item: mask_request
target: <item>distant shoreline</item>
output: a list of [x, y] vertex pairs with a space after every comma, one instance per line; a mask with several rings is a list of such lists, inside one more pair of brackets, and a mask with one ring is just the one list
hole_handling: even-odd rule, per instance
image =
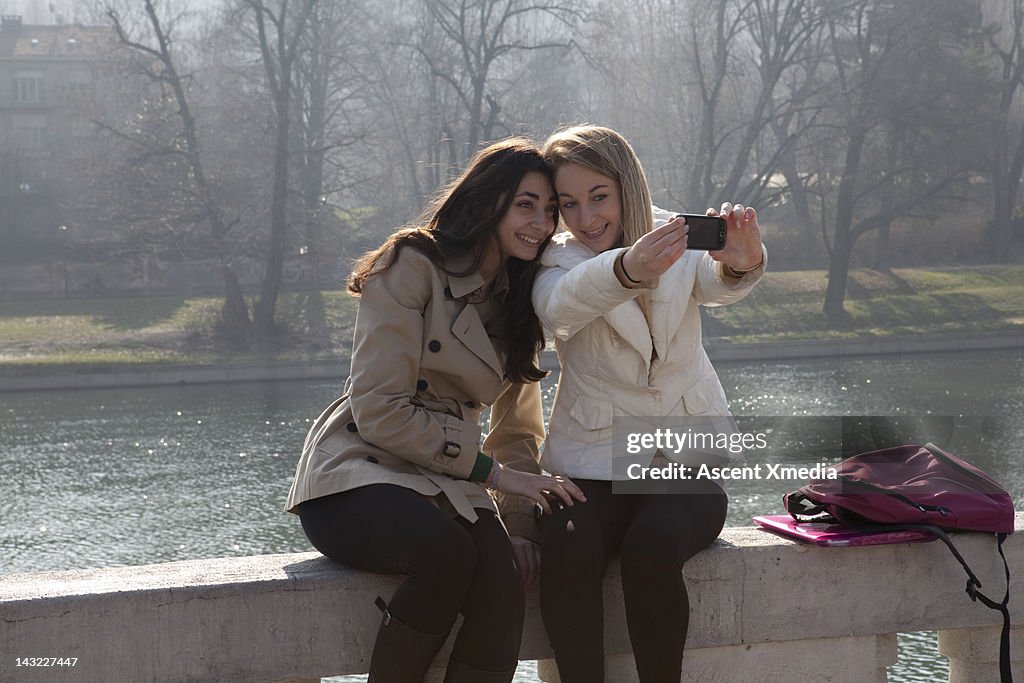
[[[0, 392], [18, 391], [155, 386], [256, 381], [345, 379], [349, 371], [349, 360], [343, 357], [310, 360], [203, 364], [128, 364], [61, 366], [0, 365]], [[704, 345], [714, 362], [739, 362], [755, 360], [794, 361], [814, 358], [895, 355], [935, 352], [961, 352], [1024, 348], [1024, 331], [968, 333], [847, 339], [812, 340], [735, 344], [710, 340]], [[541, 358], [544, 369], [558, 369], [554, 351], [545, 351]]]

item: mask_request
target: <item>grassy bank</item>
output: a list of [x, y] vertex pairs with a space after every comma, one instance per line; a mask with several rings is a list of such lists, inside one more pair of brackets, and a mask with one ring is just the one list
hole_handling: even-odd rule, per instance
[[[160, 297], [0, 302], [0, 365], [10, 366], [135, 364], [140, 363], [214, 363], [272, 359], [291, 360], [348, 355], [357, 302], [341, 290], [283, 295], [279, 307], [280, 334], [270, 347], [259, 352], [229, 347], [217, 336], [216, 323], [220, 300], [213, 298]], [[842, 330], [829, 327], [821, 310], [827, 280], [823, 271], [771, 272], [745, 302], [709, 311], [707, 334], [731, 342], [775, 342], [788, 340], [1011, 330], [1024, 328], [1024, 266], [999, 267], [991, 266], [941, 270], [899, 269], [888, 275], [862, 270], [851, 273], [846, 307], [852, 322]]]
[[708, 310], [708, 336], [723, 337], [732, 342], [774, 342], [794, 340], [1018, 330], [1024, 327], [1024, 266], [985, 266], [948, 269], [897, 269], [888, 274], [865, 270], [852, 270], [848, 283], [845, 307], [851, 320], [839, 330], [829, 325], [822, 311], [827, 281], [824, 271], [769, 272], [759, 287], [741, 304]]
[[222, 339], [217, 328], [221, 300], [216, 298], [161, 296], [130, 298], [25, 301], [0, 303], [0, 366], [211, 363], [322, 358], [348, 355], [357, 302], [343, 291], [323, 291], [281, 295], [278, 308], [279, 331], [272, 343], [260, 350], [239, 348]]

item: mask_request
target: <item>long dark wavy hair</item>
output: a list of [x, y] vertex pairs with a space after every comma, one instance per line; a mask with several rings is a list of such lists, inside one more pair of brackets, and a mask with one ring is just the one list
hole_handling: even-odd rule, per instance
[[[392, 234], [381, 246], [365, 254], [356, 262], [348, 282], [348, 290], [356, 295], [360, 294], [367, 279], [386, 270], [393, 264], [400, 248], [411, 247], [423, 253], [441, 270], [451, 276], [462, 277], [480, 269], [489, 248], [497, 243], [497, 227], [513, 202], [516, 189], [527, 172], [538, 171], [553, 182], [552, 173], [535, 144], [524, 138], [510, 138], [489, 145], [474, 156], [463, 173], [437, 195], [417, 220]], [[540, 266], [539, 258], [528, 262], [510, 256], [505, 262], [510, 286], [501, 313], [492, 332], [492, 339], [505, 358], [506, 379], [519, 383], [537, 382], [548, 374], [536, 365], [536, 356], [544, 347], [543, 328], [532, 306], [531, 295], [534, 279]], [[457, 273], [446, 268], [451, 260], [470, 256], [470, 265]], [[537, 250], [540, 255], [548, 243], [550, 237]]]

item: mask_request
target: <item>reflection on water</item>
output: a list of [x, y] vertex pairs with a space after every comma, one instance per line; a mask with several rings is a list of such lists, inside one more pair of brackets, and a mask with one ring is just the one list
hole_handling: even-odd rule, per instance
[[[290, 382], [0, 394], [0, 519], [0, 574], [310, 550], [296, 518], [283, 512], [283, 504], [306, 429], [313, 418], [340, 391], [340, 382]], [[1024, 350], [884, 358], [719, 364], [719, 372], [736, 415], [956, 417], [956, 428], [939, 444], [988, 471], [1009, 488], [1018, 501], [1024, 500], [1024, 471], [1009, 466], [1017, 445], [1024, 439]], [[748, 525], [751, 515], [781, 512], [781, 495], [795, 487], [789, 482], [737, 482], [731, 489], [730, 526]], [[544, 391], [548, 409], [554, 390], [554, 377], [545, 380]], [[925, 680], [909, 673], [899, 681]]]

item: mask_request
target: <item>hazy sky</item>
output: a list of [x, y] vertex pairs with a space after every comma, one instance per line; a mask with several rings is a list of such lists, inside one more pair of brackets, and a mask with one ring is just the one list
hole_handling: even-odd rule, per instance
[[[7, 15], [19, 15], [23, 17], [23, 22], [27, 24], [55, 24], [55, 14], [62, 14], [66, 23], [74, 23], [78, 15], [87, 16], [86, 9], [95, 4], [95, 0], [0, 0], [0, 14]], [[218, 4], [220, 0], [160, 0], [168, 7], [196, 8]]]
[[49, 24], [54, 23], [54, 16], [50, 10], [51, 6], [56, 13], [62, 13], [67, 21], [74, 21], [76, 6], [79, 8], [86, 4], [89, 0], [0, 0], [0, 14], [7, 15], [21, 15], [25, 24]]

